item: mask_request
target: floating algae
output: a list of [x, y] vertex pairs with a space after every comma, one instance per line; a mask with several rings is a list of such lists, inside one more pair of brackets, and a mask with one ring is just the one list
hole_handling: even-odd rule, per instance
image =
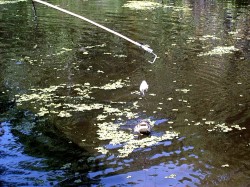
[[0, 0], [0, 5], [8, 4], [12, 4], [21, 2], [25, 2], [28, 0], [20, 0], [6, 1]]
[[239, 49], [238, 49], [233, 46], [228, 46], [230, 47], [224, 46], [218, 46], [216, 47], [210, 51], [198, 54], [197, 56], [205, 56], [220, 55], [232, 53], [235, 51], [239, 51]]
[[[138, 109], [139, 107], [138, 101], [132, 102], [129, 105], [125, 102], [103, 102], [96, 103], [94, 98], [90, 94], [94, 92], [102, 90], [112, 90], [125, 87], [129, 84], [128, 80], [120, 80], [114, 80], [101, 86], [94, 86], [87, 82], [83, 84], [76, 84], [68, 86], [65, 84], [55, 85], [45, 88], [33, 88], [29, 90], [29, 93], [16, 95], [17, 103], [19, 107], [28, 108], [34, 108], [32, 110], [39, 116], [53, 115], [64, 118], [72, 117], [75, 112], [85, 112], [95, 110], [101, 110], [97, 116], [95, 126], [99, 129], [96, 131], [98, 140], [105, 142], [105, 144], [99, 144], [96, 148], [97, 152], [104, 154], [108, 154], [115, 151], [118, 157], [126, 157], [137, 149], [148, 147], [159, 144], [159, 142], [163, 142], [178, 137], [178, 133], [173, 131], [167, 131], [160, 136], [152, 136], [144, 138], [140, 140], [135, 139], [135, 135], [132, 133], [130, 127], [126, 130], [119, 128], [129, 119], [139, 119]], [[157, 108], [161, 110], [161, 107]]]
[[158, 8], [171, 9], [176, 12], [180, 12], [181, 11], [186, 12], [190, 12], [192, 9], [187, 6], [180, 7], [174, 6], [164, 5], [160, 3], [148, 1], [128, 1], [127, 3], [123, 5], [123, 7], [128, 8], [132, 10], [153, 10]]
[[201, 37], [200, 36], [199, 40], [204, 41], [210, 39], [215, 40], [219, 40], [221, 39], [213, 35], [205, 35]]
[[147, 1], [128, 1], [127, 3], [122, 6], [133, 10], [150, 10], [155, 9], [163, 6], [159, 3]]
[[126, 157], [134, 151], [135, 149], [149, 147], [157, 144], [162, 141], [170, 140], [175, 138], [178, 137], [178, 133], [173, 131], [166, 131], [161, 137], [155, 136], [147, 137], [140, 140], [135, 140], [134, 138], [127, 141], [123, 147], [118, 150], [119, 154], [119, 157]]
[[213, 127], [213, 128], [207, 130], [210, 132], [215, 131], [224, 132], [224, 133], [232, 131], [235, 129], [236, 130], [244, 130], [247, 128], [245, 127], [240, 127], [239, 125], [235, 124], [230, 126], [225, 123], [217, 123], [219, 124], [215, 124]]
[[[100, 128], [97, 131], [98, 139], [107, 142], [107, 144], [101, 146], [106, 150], [102, 153], [108, 154], [106, 153], [114, 154], [118, 156], [123, 158], [128, 156], [137, 149], [153, 146], [165, 141], [174, 139], [174, 138], [178, 137], [179, 133], [176, 132], [171, 130], [172, 131], [166, 131], [160, 136], [156, 136], [154, 135], [146, 137], [145, 137], [141, 139], [134, 138], [137, 136], [132, 133], [131, 132], [131, 128], [126, 131], [125, 131], [121, 128], [124, 124], [124, 122], [115, 123], [113, 122], [105, 122], [97, 121], [99, 122], [95, 125]], [[155, 122], [149, 119], [151, 126], [154, 126]], [[99, 148], [99, 152], [103, 151], [103, 149]], [[108, 152], [105, 151], [107, 150]]]
[[179, 92], [187, 93], [191, 90], [189, 89], [176, 89], [177, 92]]
[[[38, 116], [44, 116], [50, 114], [55, 114], [60, 117], [71, 117], [73, 112], [83, 112], [92, 110], [103, 109], [106, 114], [114, 113], [118, 116], [122, 116], [122, 112], [117, 108], [107, 104], [94, 103], [94, 98], [90, 95], [94, 91], [98, 91], [98, 89], [107, 90], [114, 90], [128, 86], [129, 82], [128, 80], [124, 80], [118, 79], [120, 80], [114, 80], [102, 86], [92, 86], [87, 82], [82, 85], [80, 84], [76, 84], [68, 86], [65, 84], [55, 85], [45, 88], [33, 88], [29, 90], [29, 93], [23, 94], [19, 94], [15, 95], [17, 104], [17, 106], [22, 107], [26, 107], [33, 108]], [[131, 117], [134, 116], [128, 109], [124, 114]], [[138, 105], [135, 103], [133, 103], [133, 108], [138, 108]], [[69, 90], [74, 94], [68, 94]], [[118, 102], [114, 104], [119, 104]], [[84, 103], [80, 102], [84, 101]]]
[[99, 89], [108, 90], [114, 90], [115, 89], [124, 87], [126, 84], [124, 81], [123, 83], [121, 79], [118, 80], [114, 82], [110, 83], [109, 83], [103, 86], [99, 87]]

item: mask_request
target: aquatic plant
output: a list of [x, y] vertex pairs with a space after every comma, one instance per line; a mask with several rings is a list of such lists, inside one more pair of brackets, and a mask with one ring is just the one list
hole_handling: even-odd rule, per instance
[[210, 51], [206, 52], [203, 52], [197, 55], [198, 56], [208, 56], [217, 55], [221, 55], [225, 54], [232, 53], [235, 51], [236, 51], [240, 50], [238, 49], [233, 46], [218, 46], [216, 47]]
[[[45, 88], [33, 88], [28, 91], [31, 93], [16, 95], [17, 106], [25, 108], [32, 106], [37, 116], [55, 115], [62, 118], [69, 118], [76, 112], [83, 112], [102, 109], [102, 112], [97, 116], [95, 126], [99, 127], [96, 133], [98, 139], [104, 142], [109, 142], [94, 148], [102, 154], [107, 154], [115, 149], [111, 146], [119, 145], [115, 150], [118, 157], [125, 157], [132, 153], [135, 150], [140, 148], [152, 146], [165, 141], [178, 137], [178, 133], [174, 131], [167, 131], [161, 136], [152, 136], [137, 140], [131, 129], [125, 130], [121, 128], [127, 120], [139, 118], [138, 110], [139, 106], [138, 101], [132, 102], [128, 104], [124, 102], [97, 103], [91, 95], [91, 93], [100, 89], [106, 91], [122, 88], [129, 85], [129, 81], [120, 79], [116, 81], [112, 80], [108, 83], [101, 86], [94, 86], [87, 82], [82, 85], [78, 84], [68, 86], [65, 84], [55, 85]], [[68, 90], [75, 92], [72, 96], [69, 94]], [[154, 122], [150, 120], [150, 124], [153, 126]], [[114, 121], [119, 119], [120, 122]]]
[[[102, 140], [109, 141], [108, 145], [119, 145], [118, 150], [117, 148], [118, 153], [118, 157], [126, 157], [130, 154], [135, 150], [140, 148], [149, 147], [155, 145], [156, 145], [160, 142], [164, 142], [164, 141], [173, 139], [177, 137], [180, 134], [174, 131], [167, 131], [161, 136], [154, 136], [146, 137], [142, 139], [138, 140], [133, 133], [122, 131], [120, 127], [124, 124], [122, 123], [102, 122], [104, 123], [99, 123], [95, 124], [100, 128], [97, 132], [98, 136], [99, 136], [98, 139]], [[99, 152], [102, 152], [102, 154], [104, 150], [105, 154], [112, 150], [113, 150], [113, 148], [109, 149], [104, 145], [102, 148], [98, 148]]]
[[163, 6], [160, 3], [147, 1], [128, 1], [127, 3], [122, 6], [133, 10], [149, 10], [157, 8]]
[[28, 0], [18, 0], [8, 1], [0, 0], [0, 5], [7, 4], [12, 4], [21, 2], [25, 2]]
[[123, 5], [123, 7], [128, 8], [132, 10], [153, 10], [157, 8], [171, 9], [175, 12], [184, 11], [182, 12], [187, 12], [193, 10], [187, 6], [175, 6], [167, 5], [155, 2], [149, 1], [129, 1]]
[[[124, 87], [129, 85], [129, 80], [124, 81], [120, 79], [118, 80], [112, 80], [108, 83], [102, 86], [92, 86], [87, 82], [82, 85], [78, 84], [68, 86], [65, 84], [55, 85], [45, 88], [31, 88], [27, 94], [19, 94], [15, 95], [17, 104], [20, 107], [27, 104], [33, 106], [33, 110], [38, 112], [36, 112], [38, 116], [43, 116], [47, 114], [56, 114], [60, 117], [70, 117], [72, 112], [79, 111], [83, 112], [93, 110], [99, 109], [103, 109], [105, 113], [113, 113], [122, 114], [117, 107], [116, 109], [110, 105], [106, 105], [99, 103], [94, 103], [92, 102], [88, 104], [84, 103], [80, 103], [70, 102], [76, 99], [80, 101], [83, 100], [91, 100], [95, 99], [89, 95], [95, 90], [101, 89], [104, 90], [113, 90]], [[76, 96], [72, 96], [65, 93], [69, 92], [66, 90], [71, 90], [76, 92]], [[131, 116], [131, 112], [130, 114], [129, 111], [125, 111], [126, 116]], [[58, 94], [64, 90], [65, 95]]]

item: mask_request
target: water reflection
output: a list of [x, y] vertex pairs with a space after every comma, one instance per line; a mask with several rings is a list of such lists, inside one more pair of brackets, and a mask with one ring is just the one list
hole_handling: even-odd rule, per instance
[[[157, 8], [148, 10], [132, 10], [123, 6], [126, 1], [85, 1], [77, 2], [66, 1], [54, 3], [94, 20], [132, 38], [137, 41], [149, 44], [160, 57], [155, 64], [148, 64], [149, 57], [143, 51], [123, 40], [72, 17], [60, 13], [43, 6], [37, 5], [38, 20], [34, 22], [31, 4], [23, 3], [0, 5], [0, 40], [1, 92], [7, 95], [7, 101], [15, 98], [16, 103], [11, 110], [1, 110], [3, 117], [1, 121], [11, 121], [3, 123], [5, 133], [1, 138], [1, 180], [4, 186], [14, 177], [17, 185], [33, 185], [48, 186], [57, 184], [63, 186], [71, 185], [114, 186], [161, 186], [244, 185], [248, 184], [249, 168], [249, 61], [249, 9], [243, 6], [236, 8], [234, 2], [178, 1], [166, 1]], [[138, 138], [134, 136], [132, 129], [140, 119], [150, 119], [154, 124], [151, 136]], [[149, 85], [149, 90], [144, 98], [139, 96], [140, 82], [145, 79]]]
[[10, 123], [4, 122], [6, 123], [1, 123], [5, 132], [1, 137], [1, 158], [0, 156], [1, 165], [0, 169], [1, 175], [1, 180], [0, 184], [4, 186], [11, 186], [15, 185], [20, 186], [40, 185], [49, 186], [53, 184], [53, 181], [57, 181], [56, 177], [62, 177], [65, 173], [62, 171], [52, 171], [54, 170], [49, 171], [50, 169], [46, 163], [44, 163], [44, 158], [39, 158], [33, 157], [23, 153], [24, 149], [23, 145], [19, 143], [18, 138], [11, 133], [10, 127]]

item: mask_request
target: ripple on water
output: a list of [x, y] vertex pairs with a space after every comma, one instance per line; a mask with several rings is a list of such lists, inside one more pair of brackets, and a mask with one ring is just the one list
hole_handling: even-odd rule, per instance
[[[71, 142], [77, 142], [81, 148], [91, 150], [92, 156], [88, 159], [94, 161], [92, 170], [88, 171], [90, 178], [100, 178], [103, 186], [123, 186], [127, 185], [146, 186], [201, 186], [203, 180], [211, 180], [210, 185], [214, 183], [221, 184], [224, 180], [232, 181], [239, 184], [238, 176], [246, 175], [242, 179], [248, 179], [249, 141], [248, 131], [235, 131], [243, 128], [235, 124], [232, 131], [226, 133], [222, 132], [224, 128], [231, 127], [231, 122], [238, 122], [240, 118], [244, 123], [249, 124], [249, 78], [248, 61], [240, 60], [233, 53], [220, 56], [199, 56], [199, 54], [207, 55], [215, 49], [218, 42], [224, 43], [232, 42], [225, 39], [207, 35], [207, 33], [224, 33], [224, 28], [227, 24], [224, 19], [225, 9], [232, 9], [227, 5], [224, 10], [218, 2], [206, 3], [192, 9], [173, 6], [145, 12], [134, 12], [121, 8], [124, 2], [114, 1], [66, 1], [61, 6], [69, 9], [84, 16], [90, 15], [97, 22], [107, 26], [112, 26], [133, 39], [151, 44], [157, 55], [168, 54], [168, 61], [163, 61], [162, 55], [154, 65], [149, 64], [141, 57], [142, 52], [130, 44], [85, 22], [65, 15], [43, 6], [39, 6], [39, 24], [35, 30], [32, 21], [27, 22], [31, 16], [31, 8], [28, 16], [22, 11], [5, 22], [1, 32], [1, 40], [6, 59], [2, 62], [14, 59], [12, 65], [8, 65], [2, 77], [7, 87], [18, 88], [14, 94], [27, 93], [31, 85], [36, 88], [69, 83], [83, 85], [91, 80], [91, 85], [103, 85], [112, 80], [124, 79], [129, 76], [131, 83], [122, 88], [106, 91], [98, 89], [98, 92], [89, 104], [105, 103], [116, 100], [127, 102], [116, 104], [112, 107], [102, 107], [90, 112], [74, 111], [72, 116], [62, 114], [60, 120], [56, 120], [57, 125], [62, 128], [69, 129], [64, 134]], [[23, 145], [19, 144], [16, 137], [11, 134], [9, 124], [5, 122], [4, 127], [6, 132], [1, 138], [1, 145], [0, 166], [1, 180], [7, 183], [14, 179], [17, 183], [31, 186], [38, 185], [51, 186], [47, 179], [55, 181], [57, 176], [63, 176], [60, 170], [54, 171], [46, 167], [42, 159], [32, 157], [25, 154]], [[170, 120], [163, 120], [156, 124], [152, 135], [157, 142], [151, 144], [153, 140], [148, 137], [148, 142], [141, 147], [136, 140], [136, 145], [126, 157], [120, 158], [117, 153], [127, 142], [113, 146], [107, 135], [121, 135], [119, 142], [131, 137], [131, 130], [125, 130], [113, 122], [117, 120], [116, 109], [121, 109], [119, 122], [140, 116], [140, 112], [145, 111], [148, 117], [153, 114]], [[150, 85], [149, 94], [138, 102], [139, 107], [134, 107], [132, 113], [126, 113], [122, 108], [138, 98], [129, 95], [145, 77]], [[108, 123], [98, 124], [74, 123], [74, 117], [84, 118], [88, 115], [93, 118], [98, 117]], [[70, 94], [67, 87], [66, 92], [67, 99], [57, 99], [58, 103], [76, 102], [85, 103], [86, 99], [78, 101], [74, 94]], [[158, 141], [167, 130], [179, 133], [180, 139]], [[63, 168], [75, 170], [71, 166], [77, 165], [82, 173], [84, 161], [79, 164], [73, 163], [65, 164]], [[238, 20], [232, 20], [228, 29], [243, 28], [245, 24], [236, 24]], [[32, 57], [24, 62], [18, 60], [28, 53]], [[38, 100], [37, 110], [42, 109], [40, 104], [48, 101]], [[195, 37], [188, 38], [192, 35], [204, 35], [201, 40]], [[28, 102], [25, 110], [31, 110], [32, 102]], [[85, 53], [81, 55], [75, 53], [74, 48], [81, 49], [78, 53]], [[26, 63], [31, 60], [35, 63], [31, 67]], [[103, 139], [97, 138], [98, 133], [103, 134]], [[13, 8], [7, 11], [15, 10], [11, 14], [15, 15], [17, 9]], [[128, 148], [132, 147], [134, 141], [130, 141]], [[3, 19], [10, 17], [4, 12]], [[40, 80], [29, 78], [30, 74]], [[102, 127], [108, 134], [99, 131]], [[41, 171], [45, 168], [52, 171], [47, 172]], [[242, 13], [244, 22], [247, 15]], [[76, 89], [79, 93], [85, 89]], [[197, 43], [192, 49], [192, 42]], [[41, 58], [36, 65], [37, 57]], [[66, 108], [58, 108], [59, 112]], [[77, 64], [78, 68], [70, 67]], [[115, 109], [109, 112], [105, 109]], [[104, 117], [98, 114], [106, 113]], [[206, 50], [208, 46], [213, 50]], [[236, 138], [241, 144], [236, 143]], [[236, 8], [231, 12], [237, 12]], [[68, 117], [68, 121], [62, 117]], [[158, 102], [163, 105], [157, 106]], [[66, 51], [61, 49], [71, 49]]]
[[[177, 166], [175, 163], [170, 162], [166, 161], [168, 162], [146, 168], [141, 168], [141, 169], [128, 172], [124, 172], [111, 176], [107, 173], [105, 173], [106, 176], [100, 178], [100, 182], [106, 185], [111, 186], [117, 186], [125, 184], [133, 184], [137, 186], [167, 186], [165, 185], [172, 186], [199, 186], [201, 180], [205, 178], [206, 175], [193, 167], [192, 164], [182, 164]], [[102, 175], [98, 172], [96, 173], [91, 173], [90, 176]]]
[[5, 132], [1, 137], [0, 141], [1, 147], [0, 166], [1, 180], [0, 184], [13, 186], [17, 185], [18, 186], [31, 186], [35, 185], [42, 186], [49, 186], [57, 182], [56, 176], [62, 176], [65, 172], [58, 170], [52, 170], [48, 171], [48, 166], [44, 162], [44, 158], [38, 158], [30, 156], [24, 153], [24, 147], [18, 142], [18, 138], [13, 135], [10, 128], [10, 123], [4, 122], [0, 125], [2, 125]]
[[[193, 62], [193, 66], [188, 65], [188, 69], [184, 71], [185, 75], [185, 79], [183, 82], [187, 84], [192, 85], [190, 88], [190, 92], [185, 98], [188, 102], [191, 107], [191, 111], [196, 113], [201, 118], [205, 116], [210, 115], [210, 119], [223, 121], [224, 120], [231, 115], [236, 115], [241, 112], [245, 108], [240, 105], [248, 99], [243, 97], [246, 93], [245, 89], [249, 83], [246, 82], [246, 70], [242, 69], [246, 64], [244, 63], [235, 62], [239, 68], [237, 69], [234, 68], [235, 64], [229, 63], [227, 58], [218, 57], [218, 58], [210, 57], [206, 59], [200, 59], [196, 61], [198, 62]], [[241, 81], [245, 82], [243, 87], [242, 85]], [[181, 81], [179, 79], [177, 83]], [[249, 78], [249, 74], [247, 77]]]

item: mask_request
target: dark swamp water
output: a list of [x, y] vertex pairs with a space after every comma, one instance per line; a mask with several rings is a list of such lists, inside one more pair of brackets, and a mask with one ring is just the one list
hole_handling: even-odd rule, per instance
[[[78, 19], [64, 14], [42, 5], [36, 4], [38, 20], [34, 20], [31, 2], [0, 2], [0, 113], [0, 186], [153, 186], [250, 186], [250, 180], [250, 70], [250, 8], [247, 1], [165, 1], [153, 9], [144, 10], [139, 7], [129, 7], [128, 1], [95, 0], [89, 1], [65, 1], [52, 1], [50, 2], [95, 21], [119, 32], [136, 41], [148, 44], [159, 57], [154, 64], [147, 63], [153, 57], [136, 46], [120, 38]], [[149, 119], [154, 128], [150, 136], [138, 137], [131, 131], [140, 119]], [[142, 79], [147, 81], [149, 89], [144, 98], [139, 95], [139, 87]]]

